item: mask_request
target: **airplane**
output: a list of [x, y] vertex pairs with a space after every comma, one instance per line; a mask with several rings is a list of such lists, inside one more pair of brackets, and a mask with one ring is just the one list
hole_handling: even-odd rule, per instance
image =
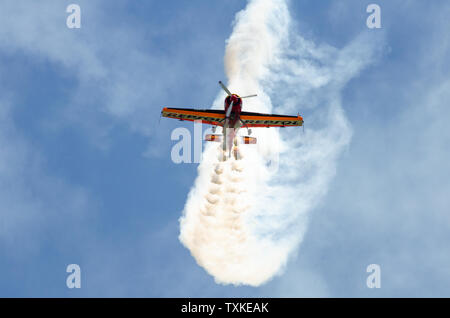
[[[161, 116], [169, 118], [173, 118], [182, 121], [198, 121], [204, 124], [213, 125], [213, 134], [207, 134], [204, 141], [218, 142], [222, 142], [223, 156], [225, 162], [227, 150], [230, 158], [232, 149], [236, 160], [241, 159], [238, 147], [238, 139], [236, 135], [241, 126], [247, 128], [248, 136], [242, 136], [241, 141], [244, 144], [257, 144], [257, 138], [250, 136], [252, 132], [250, 127], [278, 127], [303, 126], [303, 119], [300, 115], [294, 116], [248, 112], [242, 111], [242, 99], [258, 96], [256, 94], [240, 97], [239, 95], [231, 93], [229, 89], [219, 80], [220, 87], [226, 92], [227, 96], [224, 102], [224, 110], [208, 109], [174, 108], [164, 107], [161, 112]], [[214, 134], [217, 126], [222, 126], [222, 135]]]

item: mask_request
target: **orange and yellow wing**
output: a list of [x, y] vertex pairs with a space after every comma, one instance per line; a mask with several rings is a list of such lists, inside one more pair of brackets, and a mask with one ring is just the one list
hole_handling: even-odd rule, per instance
[[267, 114], [247, 112], [241, 112], [240, 118], [244, 121], [246, 127], [276, 127], [299, 126], [303, 126], [303, 118], [300, 116], [291, 116], [271, 114]]
[[222, 126], [225, 118], [225, 112], [222, 110], [217, 110], [211, 109], [205, 110], [201, 110], [185, 108], [172, 108], [164, 107], [161, 113], [162, 117], [172, 118], [180, 120], [195, 121], [200, 121], [204, 124], [216, 125], [217, 126]]

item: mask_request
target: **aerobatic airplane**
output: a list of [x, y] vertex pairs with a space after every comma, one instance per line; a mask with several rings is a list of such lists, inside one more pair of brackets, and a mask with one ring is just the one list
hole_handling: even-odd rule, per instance
[[256, 94], [242, 97], [236, 94], [232, 94], [226, 86], [220, 81], [218, 82], [227, 95], [224, 102], [224, 110], [206, 109], [174, 108], [164, 107], [161, 113], [162, 117], [174, 118], [179, 120], [198, 121], [204, 124], [208, 124], [213, 125], [213, 134], [218, 126], [222, 126], [222, 135], [212, 134], [207, 134], [204, 140], [219, 142], [223, 141], [224, 161], [226, 159], [227, 150], [230, 158], [232, 149], [236, 160], [240, 158], [238, 147], [238, 140], [236, 134], [241, 127], [245, 127], [249, 136], [242, 136], [241, 142], [245, 144], [256, 144], [257, 140], [255, 137], [250, 137], [251, 133], [250, 127], [276, 127], [299, 126], [303, 126], [303, 118], [299, 115], [293, 116], [248, 112], [242, 111], [242, 99], [257, 96]]

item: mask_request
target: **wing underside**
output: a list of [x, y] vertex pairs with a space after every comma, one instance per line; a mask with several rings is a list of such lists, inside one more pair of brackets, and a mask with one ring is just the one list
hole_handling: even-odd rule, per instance
[[162, 109], [161, 115], [164, 117], [172, 118], [180, 120], [193, 121], [200, 121], [204, 124], [216, 125], [217, 126], [222, 126], [225, 118], [225, 112], [222, 110], [213, 110], [215, 109], [202, 110], [183, 108], [166, 108], [168, 107]]
[[[219, 126], [223, 126], [226, 116], [224, 110], [206, 109], [174, 108], [165, 107], [161, 113], [163, 117], [174, 118], [174, 119], [192, 121], [200, 121], [204, 124], [207, 124]], [[242, 121], [244, 127], [276, 127], [299, 126], [303, 126], [303, 118], [300, 116], [291, 116], [272, 114], [266, 114], [250, 112], [240, 112], [240, 118]]]
[[300, 116], [291, 116], [271, 114], [267, 114], [247, 112], [241, 112], [240, 118], [244, 122], [244, 126], [249, 127], [275, 127], [298, 126], [303, 126], [303, 118]]

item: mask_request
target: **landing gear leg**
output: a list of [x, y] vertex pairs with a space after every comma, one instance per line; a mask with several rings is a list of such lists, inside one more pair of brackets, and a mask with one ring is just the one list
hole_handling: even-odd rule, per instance
[[234, 138], [233, 145], [234, 143], [233, 149], [233, 153], [235, 160], [241, 160], [242, 158], [242, 156], [239, 150], [238, 143], [238, 138]]
[[235, 145], [233, 152], [235, 160], [241, 160], [242, 158], [241, 154], [238, 147], [236, 146]]

